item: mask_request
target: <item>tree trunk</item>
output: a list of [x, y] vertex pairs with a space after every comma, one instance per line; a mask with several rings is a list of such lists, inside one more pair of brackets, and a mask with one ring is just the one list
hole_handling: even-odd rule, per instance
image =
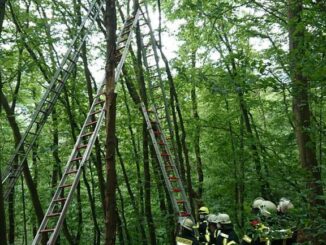
[[201, 156], [200, 143], [200, 119], [198, 111], [197, 99], [196, 90], [196, 78], [194, 72], [195, 67], [196, 69], [196, 52], [194, 51], [192, 55], [192, 67], [193, 71], [192, 78], [192, 85], [191, 94], [192, 104], [193, 118], [195, 123], [194, 136], [194, 145], [196, 160], [197, 169], [198, 181], [198, 199], [202, 199], [203, 190], [203, 186], [204, 178], [202, 164]]
[[[318, 217], [322, 217], [325, 218], [325, 200], [319, 197], [324, 197], [321, 175], [321, 170], [316, 157], [316, 144], [313, 139], [312, 134], [311, 112], [309, 102], [309, 81], [303, 71], [305, 66], [305, 49], [307, 44], [305, 42], [305, 26], [300, 16], [303, 14], [303, 2], [300, 0], [288, 0], [288, 12], [289, 34], [289, 58], [292, 86], [293, 106], [293, 110], [295, 122], [295, 131], [299, 154], [300, 161], [302, 168], [307, 172], [307, 180], [308, 198], [311, 210], [310, 211], [311, 225], [313, 226], [313, 230], [317, 232], [316, 227], [320, 225], [318, 221]], [[315, 240], [313, 244], [323, 244], [316, 240], [321, 236], [314, 238], [307, 236], [307, 240]]]
[[116, 109], [116, 94], [114, 93], [115, 89], [115, 64], [116, 36], [116, 17], [115, 0], [107, 0], [106, 5], [105, 22], [107, 34], [107, 52], [106, 73], [105, 77], [106, 85], [106, 106], [105, 104], [106, 112], [106, 120], [105, 124], [106, 128], [106, 172], [107, 182], [105, 196], [105, 245], [114, 245], [116, 237], [116, 225], [117, 221], [116, 212], [116, 190], [117, 182], [116, 177], [115, 160], [116, 138], [115, 131]]
[[[37, 218], [39, 224], [41, 223], [44, 215], [36, 188], [31, 175], [30, 171], [28, 167], [27, 161], [23, 161], [23, 172], [27, 186], [28, 186], [30, 193], [32, 202]], [[14, 135], [15, 143], [17, 146], [21, 140], [21, 136], [18, 125], [15, 119], [14, 113], [10, 107], [7, 100], [6, 96], [0, 90], [0, 103], [5, 110], [9, 123]]]

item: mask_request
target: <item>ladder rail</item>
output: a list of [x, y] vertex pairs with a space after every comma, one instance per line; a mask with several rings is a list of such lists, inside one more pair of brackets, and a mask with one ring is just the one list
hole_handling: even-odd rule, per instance
[[[173, 139], [174, 133], [170, 116], [170, 109], [168, 103], [161, 71], [159, 65], [159, 55], [157, 49], [157, 44], [149, 18], [146, 18], [145, 14], [142, 10], [142, 14], [144, 19], [144, 25], [148, 27], [150, 39], [147, 45], [152, 48], [152, 54], [143, 47], [144, 52], [143, 55], [144, 65], [149, 74], [149, 88], [152, 105], [152, 111], [154, 115], [154, 120], [156, 123], [156, 129], [159, 133], [157, 137], [155, 136], [148, 112], [144, 103], [141, 101], [141, 107], [151, 138], [163, 176], [165, 184], [167, 187], [172, 204], [175, 212], [181, 217], [184, 215], [189, 216], [194, 222], [194, 216], [192, 215], [190, 203], [185, 191], [178, 169], [176, 165], [179, 161], [174, 140]], [[172, 184], [166, 169], [166, 163], [169, 163], [173, 170], [174, 181], [176, 181], [181, 194], [183, 209], [185, 211], [182, 212], [177, 200], [177, 194], [174, 194], [172, 188]], [[161, 95], [165, 114], [161, 119], [159, 115], [158, 110], [163, 108], [159, 105], [154, 92], [155, 87], [160, 88]], [[163, 118], [165, 118], [171, 139], [171, 147], [167, 142], [164, 130], [160, 121]], [[147, 58], [153, 56], [154, 56], [154, 65], [149, 65]], [[156, 73], [155, 76], [151, 76], [151, 71], [150, 67], [155, 67], [154, 69]], [[163, 159], [162, 154], [162, 149], [168, 159]], [[157, 79], [155, 86], [152, 80], [153, 77]], [[163, 144], [159, 145], [157, 139], [160, 138], [162, 143]]]
[[[56, 224], [47, 244], [54, 244], [59, 234], [70, 204], [73, 198], [73, 195], [78, 185], [81, 176], [82, 170], [87, 163], [96, 139], [105, 116], [105, 103], [101, 107], [101, 112], [97, 114], [98, 116], [95, 127], [87, 143], [87, 146], [79, 163], [78, 169], [63, 206]], [[34, 245], [38, 244], [41, 238], [42, 232], [46, 227], [48, 223], [50, 215], [53, 211], [55, 207], [55, 200], [60, 197], [63, 190], [59, 188], [66, 183], [67, 174], [73, 164], [73, 160], [78, 156], [78, 148], [82, 144], [83, 135], [86, 131], [87, 124], [91, 122], [95, 108], [100, 97], [103, 93], [105, 86], [105, 79], [102, 84], [98, 89], [97, 94], [87, 115], [87, 117], [80, 132], [68, 161], [63, 175], [50, 203], [45, 215], [34, 239], [32, 244]], [[131, 44], [132, 34], [131, 30], [133, 30], [138, 20], [140, 11], [138, 10], [134, 16], [132, 24], [128, 26], [128, 19], [124, 24], [122, 31], [118, 35], [118, 43], [125, 42], [124, 46], [124, 50], [116, 70], [115, 77], [116, 81], [119, 80], [126, 57], [128, 53], [130, 44]], [[128, 34], [128, 39], [123, 38], [123, 33]]]
[[[94, 1], [89, 10], [84, 18], [75, 38], [73, 40], [70, 46], [66, 52], [61, 62], [53, 76], [47, 90], [45, 92], [32, 117], [31, 123], [29, 124], [14, 153], [10, 160], [7, 168], [2, 178], [2, 184], [4, 185], [8, 180], [9, 182], [4, 189], [4, 198], [6, 201], [23, 169], [23, 164], [27, 158], [36, 140], [40, 134], [46, 121], [52, 110], [64, 86], [64, 84], [68, 79], [72, 70], [73, 70], [79, 56], [79, 53], [90, 31], [91, 30], [86, 30], [77, 49], [74, 51], [74, 46], [83, 30], [92, 13], [95, 12], [94, 19], [96, 19], [100, 13], [100, 10], [104, 4], [104, 0], [99, 4], [94, 0]], [[32, 135], [32, 139], [25, 150], [24, 147], [26, 140], [29, 135]], [[36, 131], [32, 133], [32, 128], [36, 126]], [[58, 79], [63, 72], [63, 76], [61, 81]], [[45, 113], [41, 112], [43, 107], [45, 107]], [[18, 160], [18, 166], [15, 165], [16, 159]], [[64, 70], [65, 65], [67, 65], [66, 71]], [[49, 94], [54, 93], [52, 97]], [[69, 60], [70, 55], [72, 55], [71, 59]], [[40, 117], [39, 122], [36, 121]]]

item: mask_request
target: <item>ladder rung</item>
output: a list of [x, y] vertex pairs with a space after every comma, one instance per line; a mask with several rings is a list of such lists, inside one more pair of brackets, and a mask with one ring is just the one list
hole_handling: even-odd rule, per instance
[[82, 160], [83, 157], [79, 157], [72, 159], [71, 162], [78, 161]]
[[181, 212], [180, 211], [179, 216], [183, 217], [187, 217], [191, 216], [191, 214], [187, 212]]
[[67, 59], [71, 62], [75, 64], [76, 64], [76, 61], [72, 58], [68, 57]]
[[61, 213], [52, 213], [48, 215], [46, 216], [48, 217], [55, 217], [60, 216]]
[[123, 36], [130, 33], [130, 29], [128, 28], [129, 29], [124, 30], [121, 35]]
[[155, 55], [154, 54], [154, 53], [150, 54], [145, 57], [148, 58]]
[[152, 121], [151, 119], [150, 123], [153, 124], [158, 124], [158, 122], [156, 121]]
[[48, 112], [44, 110], [40, 110], [38, 111], [44, 114], [46, 114]]
[[123, 28], [125, 29], [129, 29], [133, 24], [133, 22], [129, 23]]
[[45, 229], [40, 231], [40, 233], [43, 233], [54, 232], [55, 229], [53, 228], [49, 229]]
[[77, 148], [77, 150], [85, 148], [87, 148], [87, 144], [82, 144], [84, 145], [79, 145]]
[[183, 200], [177, 200], [177, 202], [176, 200], [177, 204], [184, 204], [186, 202]]
[[179, 188], [174, 188], [173, 187], [172, 192], [178, 192], [176, 193], [181, 192], [181, 189]]
[[65, 184], [58, 187], [62, 189], [70, 187], [73, 185], [71, 184]]
[[93, 121], [91, 122], [86, 124], [85, 126], [87, 127], [93, 125], [97, 123], [97, 121]]
[[116, 48], [116, 51], [119, 51], [125, 48], [125, 46], [123, 46]]
[[155, 136], [156, 134], [157, 136], [161, 135], [161, 132], [159, 131], [153, 131]]
[[134, 19], [134, 15], [133, 17], [132, 15], [128, 17], [126, 21], [127, 22]]
[[141, 27], [147, 25], [147, 23], [145, 22], [141, 24], [138, 25]]
[[49, 100], [45, 100], [46, 103], [53, 104], [53, 102]]
[[179, 179], [175, 176], [169, 176], [169, 180], [172, 181], [177, 181]]
[[166, 152], [163, 152], [162, 154], [161, 152], [161, 156], [169, 156], [171, 155]]
[[125, 42], [128, 38], [128, 35], [127, 37], [120, 40], [118, 44]]
[[102, 100], [98, 100], [98, 101], [93, 104], [95, 105], [104, 104], [104, 101]]
[[93, 133], [94, 132], [90, 132], [86, 133], [81, 136], [82, 138], [85, 137], [91, 136]]
[[77, 173], [79, 171], [77, 170], [69, 170], [71, 171], [67, 171], [66, 174], [66, 175], [73, 174]]
[[62, 79], [58, 78], [57, 81], [61, 83], [65, 83], [64, 82]]
[[144, 44], [144, 48], [147, 48], [152, 46], [152, 43], [150, 42], [148, 43], [145, 45]]
[[97, 114], [101, 112], [102, 112], [102, 110], [98, 110], [96, 111], [95, 111], [91, 113], [90, 112], [90, 116]]
[[159, 106], [161, 107], [156, 107], [156, 110], [161, 110], [165, 108], [164, 106]]
[[59, 202], [63, 203], [68, 199], [66, 198], [59, 198], [53, 201], [55, 202]]

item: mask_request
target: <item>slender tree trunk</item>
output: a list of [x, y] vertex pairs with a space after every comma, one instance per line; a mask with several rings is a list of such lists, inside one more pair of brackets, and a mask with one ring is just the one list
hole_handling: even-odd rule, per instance
[[[305, 68], [305, 49], [307, 45], [305, 42], [305, 26], [301, 18], [303, 14], [303, 0], [288, 0], [289, 43], [289, 59], [292, 84], [293, 110], [295, 120], [295, 131], [301, 165], [307, 174], [307, 188], [309, 192], [308, 197], [311, 210], [310, 211], [311, 225], [313, 226], [313, 230], [317, 232], [316, 227], [320, 225], [318, 221], [318, 217], [323, 217], [324, 219], [326, 215], [325, 208], [325, 200], [319, 197], [324, 197], [321, 175], [321, 169], [316, 156], [316, 144], [313, 138], [312, 133], [311, 112], [309, 102], [309, 81], [303, 71]], [[306, 241], [313, 241], [313, 244], [324, 244], [325, 234], [316, 237], [308, 236]]]
[[[7, 244], [6, 229], [6, 220], [4, 204], [3, 200], [3, 196], [2, 181], [0, 181], [0, 241], [4, 242], [3, 243], [3, 244]], [[0, 176], [2, 176], [1, 173], [1, 167], [0, 170]]]
[[[119, 160], [124, 178], [127, 190], [131, 201], [131, 206], [132, 204], [138, 223], [137, 229], [138, 231], [140, 236], [140, 240], [142, 241], [146, 240], [146, 234], [144, 228], [144, 224], [143, 219], [140, 215], [139, 213], [139, 209], [138, 204], [132, 190], [127, 173], [123, 159], [120, 153], [119, 146], [119, 144], [117, 144], [116, 152], [119, 159]], [[122, 201], [122, 196], [121, 199]]]
[[[23, 172], [27, 186], [28, 186], [30, 193], [32, 202], [37, 218], [39, 224], [41, 223], [44, 215], [36, 188], [31, 175], [30, 171], [28, 167], [27, 161], [24, 161], [23, 166]], [[8, 101], [5, 95], [0, 90], [0, 102], [5, 110], [9, 123], [14, 135], [15, 143], [17, 146], [21, 140], [21, 136], [18, 125], [15, 118], [14, 113], [10, 107], [8, 103]]]
[[[196, 90], [196, 79], [195, 74], [192, 74], [192, 86], [191, 93], [192, 105], [193, 117], [195, 122], [194, 137], [194, 146], [196, 158], [197, 171], [198, 179], [198, 199], [202, 199], [203, 190], [203, 186], [204, 178], [202, 164], [201, 156], [200, 143], [200, 119], [198, 111], [197, 99]], [[195, 72], [196, 64], [196, 52], [194, 51], [192, 55], [192, 63], [193, 73]]]
[[116, 36], [116, 17], [115, 0], [107, 0], [106, 5], [105, 22], [107, 34], [107, 57], [105, 81], [106, 81], [106, 115], [106, 165], [106, 172], [107, 182], [105, 196], [105, 245], [114, 245], [116, 237], [116, 225], [117, 221], [116, 204], [116, 190], [117, 184], [116, 175], [115, 160], [116, 138], [115, 131], [116, 109], [115, 79], [115, 64]]

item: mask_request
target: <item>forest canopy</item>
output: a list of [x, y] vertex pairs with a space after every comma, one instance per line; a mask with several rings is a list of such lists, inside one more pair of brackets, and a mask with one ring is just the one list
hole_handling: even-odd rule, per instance
[[[55, 192], [66, 174], [67, 162], [82, 161], [80, 149], [88, 150], [89, 138], [96, 131], [88, 160], [80, 170], [80, 177], [66, 214], [58, 240], [64, 244], [175, 244], [176, 215], [167, 180], [183, 186], [190, 207], [184, 207], [198, 221], [198, 208], [205, 206], [213, 213], [228, 213], [240, 238], [246, 233], [251, 215], [252, 202], [255, 198], [262, 197], [277, 204], [282, 196], [290, 199], [294, 207], [291, 214], [302, 244], [325, 244], [326, 216], [325, 202], [326, 120], [326, 7], [323, 1], [289, 0], [269, 1], [219, 0], [139, 1], [121, 0], [53, 0], [0, 0], [0, 172], [2, 180], [0, 187], [0, 244], [31, 244], [38, 230]], [[165, 174], [174, 162], [178, 176]], [[143, 11], [138, 16], [138, 4]], [[94, 126], [100, 119], [99, 130]], [[152, 112], [156, 116], [153, 124]], [[108, 240], [110, 228], [113, 232]], [[85, 131], [88, 126], [94, 130]]]

